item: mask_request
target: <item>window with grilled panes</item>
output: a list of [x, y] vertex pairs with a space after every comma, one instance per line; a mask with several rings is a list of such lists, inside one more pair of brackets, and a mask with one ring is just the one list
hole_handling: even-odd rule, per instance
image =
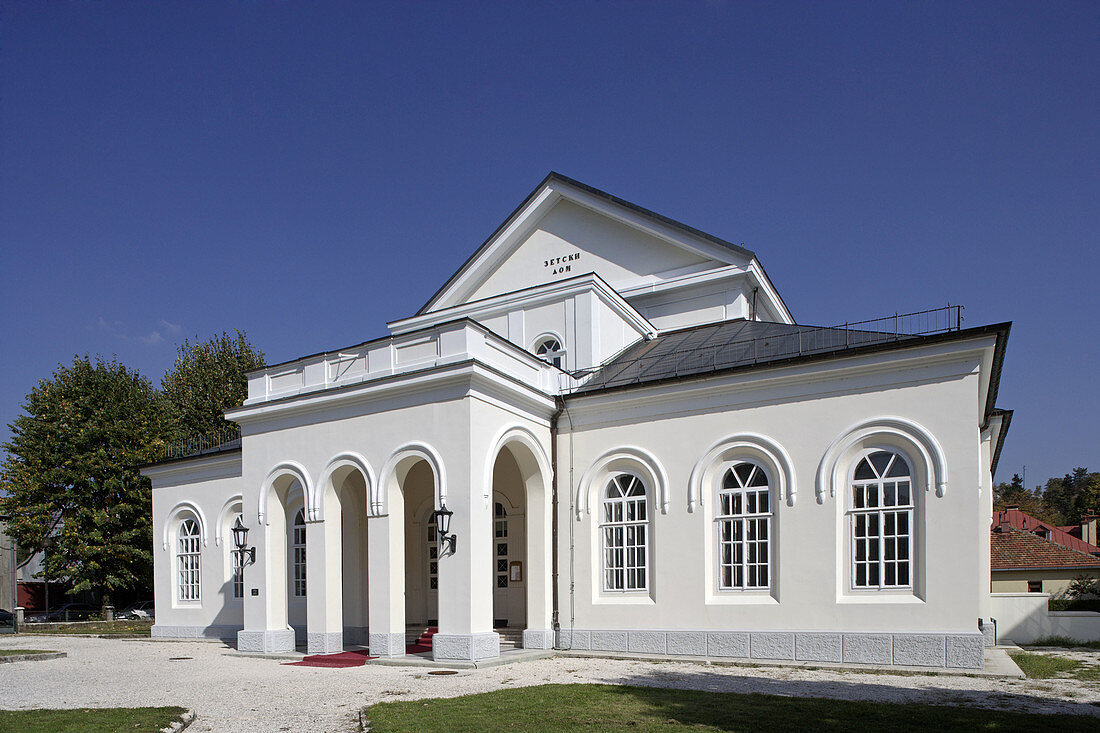
[[186, 519], [180, 522], [177, 539], [178, 596], [180, 601], [199, 601], [201, 597], [201, 541], [198, 523], [193, 519]]
[[646, 488], [640, 478], [630, 473], [622, 473], [612, 477], [605, 486], [601, 503], [601, 564], [603, 590], [608, 591], [644, 591], [648, 589], [648, 509]]
[[849, 512], [852, 587], [856, 589], [879, 589], [912, 587], [912, 564], [914, 501], [911, 472], [908, 463], [900, 454], [885, 450], [875, 450], [862, 457], [856, 465], [851, 484]]
[[495, 574], [497, 588], [507, 588], [509, 583], [508, 570], [508, 543], [506, 539], [508, 535], [507, 526], [507, 514], [504, 507], [500, 502], [495, 502], [494, 510], [496, 530], [495, 532], [497, 540], [496, 545]]
[[293, 522], [292, 531], [293, 584], [293, 593], [295, 597], [305, 597], [307, 593], [306, 580], [306, 527], [303, 510], [299, 510], [296, 514]]
[[724, 473], [717, 497], [716, 512], [718, 555], [718, 585], [721, 590], [769, 589], [771, 576], [771, 533], [772, 511], [768, 478], [764, 470], [755, 463], [742, 462], [734, 465]]
[[439, 550], [436, 527], [430, 524], [427, 530], [428, 566], [428, 587], [433, 590], [438, 589], [438, 552]]

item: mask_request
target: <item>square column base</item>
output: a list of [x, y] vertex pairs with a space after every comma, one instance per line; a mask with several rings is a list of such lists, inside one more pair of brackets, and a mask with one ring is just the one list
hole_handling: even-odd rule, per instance
[[293, 652], [295, 648], [294, 630], [290, 629], [283, 629], [279, 630], [264, 630], [260, 631], [242, 630], [237, 632], [237, 648], [239, 652], [270, 653]]
[[404, 633], [368, 633], [368, 648], [370, 655], [378, 657], [397, 657], [406, 655], [406, 643]]
[[554, 631], [549, 629], [525, 629], [523, 632], [523, 647], [526, 649], [552, 649], [554, 646]]
[[343, 652], [344, 640], [344, 634], [341, 632], [307, 632], [307, 654], [311, 655], [320, 654], [330, 654]]
[[438, 661], [462, 661], [471, 662], [486, 659], [498, 658], [500, 654], [500, 636], [495, 632], [486, 632], [470, 634], [434, 634], [432, 640], [433, 660]]

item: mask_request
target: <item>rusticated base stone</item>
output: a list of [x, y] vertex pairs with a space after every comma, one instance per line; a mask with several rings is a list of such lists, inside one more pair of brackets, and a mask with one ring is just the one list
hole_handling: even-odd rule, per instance
[[758, 659], [793, 660], [795, 648], [795, 634], [788, 632], [752, 632], [750, 636], [750, 658]]
[[984, 648], [994, 648], [996, 645], [996, 627], [992, 622], [982, 621], [980, 625], [980, 629], [984, 637]]
[[707, 656], [738, 658], [748, 658], [750, 648], [748, 632], [707, 632]]
[[842, 662], [842, 636], [838, 633], [819, 633], [808, 632], [795, 634], [795, 659], [799, 661]]
[[344, 637], [342, 632], [309, 632], [307, 635], [307, 654], [313, 655], [318, 654], [330, 654], [343, 652], [344, 644]]
[[433, 659], [437, 661], [475, 661], [500, 657], [499, 634], [492, 632], [484, 632], [472, 634], [435, 634], [432, 638]]
[[936, 634], [894, 634], [893, 639], [893, 663], [899, 665], [914, 666], [945, 667], [945, 636]]
[[560, 650], [582, 650], [586, 651], [591, 649], [591, 644], [590, 633], [587, 631], [582, 631], [563, 629], [559, 629], [557, 633], [557, 641], [556, 648]]
[[405, 634], [396, 632], [394, 633], [370, 633], [368, 637], [368, 648], [370, 655], [378, 657], [393, 657], [404, 656], [406, 652]]
[[984, 646], [985, 636], [981, 634], [972, 634], [968, 635], [947, 635], [946, 640], [946, 666], [950, 668], [981, 669], [984, 663]]
[[239, 631], [237, 635], [237, 648], [239, 652], [270, 653], [292, 652], [295, 648], [294, 631], [290, 629], [264, 630], [259, 631], [245, 630]]
[[669, 631], [666, 637], [667, 653], [671, 655], [694, 656], [707, 656], [707, 633], [702, 631], [686, 632]]
[[525, 629], [523, 633], [523, 647], [526, 649], [552, 649], [554, 646], [554, 634], [553, 630], [547, 629]]
[[151, 629], [151, 637], [158, 638], [191, 639], [204, 638], [232, 641], [236, 639], [241, 627], [224, 625], [198, 626], [183, 626], [153, 625]]
[[843, 635], [842, 644], [842, 662], [849, 663], [887, 665], [892, 664], [892, 637], [888, 634], [873, 634], [850, 633]]

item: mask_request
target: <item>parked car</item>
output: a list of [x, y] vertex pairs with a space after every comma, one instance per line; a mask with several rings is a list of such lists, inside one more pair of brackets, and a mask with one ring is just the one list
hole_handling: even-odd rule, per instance
[[14, 615], [10, 612], [8, 610], [0, 608], [0, 626], [6, 627], [10, 626], [14, 626]]
[[99, 609], [84, 603], [66, 603], [45, 615], [44, 620], [50, 622], [57, 622], [85, 620], [89, 619], [91, 616], [99, 613]]
[[142, 619], [155, 620], [155, 612], [154, 603], [152, 600], [133, 604], [115, 614], [115, 618], [125, 620]]

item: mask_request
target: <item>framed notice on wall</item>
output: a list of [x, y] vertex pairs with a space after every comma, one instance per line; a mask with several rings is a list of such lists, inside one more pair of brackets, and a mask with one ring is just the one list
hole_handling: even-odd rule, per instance
[[509, 565], [509, 582], [515, 583], [516, 582], [522, 582], [522, 561], [511, 561]]

